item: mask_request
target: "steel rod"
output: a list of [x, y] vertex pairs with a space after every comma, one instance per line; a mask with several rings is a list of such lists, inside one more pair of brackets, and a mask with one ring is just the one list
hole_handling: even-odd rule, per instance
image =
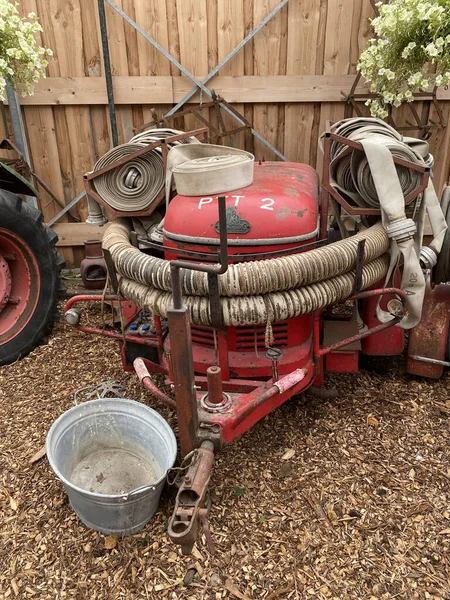
[[[8, 82], [6, 82], [6, 92], [16, 145], [28, 165], [31, 165], [30, 155], [27, 143], [20, 103], [17, 94]], [[38, 203], [35, 197], [26, 195], [25, 198], [28, 205], [38, 208]]]
[[83, 190], [79, 195], [68, 204], [56, 215], [46, 224], [51, 227], [54, 224], [65, 214], [71, 210], [85, 195], [87, 193]]
[[98, 9], [100, 25], [100, 29], [102, 42], [103, 60], [107, 93], [109, 114], [113, 146], [119, 145], [115, 106], [112, 79], [110, 58], [105, 9], [104, 0], [98, 0]]

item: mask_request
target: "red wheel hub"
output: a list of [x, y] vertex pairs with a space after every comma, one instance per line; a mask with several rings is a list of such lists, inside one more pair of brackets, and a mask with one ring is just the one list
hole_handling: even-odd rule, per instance
[[0, 228], [0, 338], [2, 343], [6, 343], [19, 334], [30, 320], [35, 310], [39, 296], [41, 285], [40, 275], [37, 262], [28, 244], [20, 237], [8, 230]]

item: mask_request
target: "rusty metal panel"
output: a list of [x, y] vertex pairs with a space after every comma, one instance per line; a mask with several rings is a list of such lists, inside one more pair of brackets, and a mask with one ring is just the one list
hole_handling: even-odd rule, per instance
[[427, 285], [422, 312], [421, 321], [409, 334], [408, 353], [406, 368], [408, 373], [436, 379], [441, 377], [444, 368], [442, 364], [430, 363], [420, 360], [414, 360], [411, 356], [417, 356], [434, 360], [445, 361], [450, 322], [450, 302], [441, 302], [441, 285], [432, 289]]

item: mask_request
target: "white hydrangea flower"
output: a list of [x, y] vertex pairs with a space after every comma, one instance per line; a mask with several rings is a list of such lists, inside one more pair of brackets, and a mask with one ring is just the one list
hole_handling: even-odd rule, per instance
[[[449, 85], [450, 79], [450, 41], [450, 0], [388, 0], [379, 5], [379, 16], [372, 21], [377, 36], [369, 41], [366, 48], [362, 53], [357, 66], [367, 83], [372, 94], [377, 94], [378, 98], [367, 103], [373, 116], [384, 114], [388, 105], [398, 106], [403, 102], [413, 102], [415, 91], [433, 85]], [[424, 75], [429, 69], [429, 63], [433, 64], [433, 73], [428, 78]]]
[[435, 57], [437, 56], [439, 52], [437, 47], [436, 47], [434, 43], [429, 43], [425, 48], [425, 52], [431, 57]]
[[5, 0], [0, 0], [0, 98], [4, 96], [5, 82], [6, 78], [20, 95], [33, 94], [33, 83], [43, 77], [48, 63], [46, 58], [52, 55], [51, 51], [38, 45], [34, 35], [42, 30], [35, 13], [29, 13], [27, 19], [21, 18], [17, 10], [18, 4]]

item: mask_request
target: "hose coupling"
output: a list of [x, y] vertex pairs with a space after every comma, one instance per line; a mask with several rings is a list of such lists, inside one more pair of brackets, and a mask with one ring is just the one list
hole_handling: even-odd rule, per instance
[[412, 219], [408, 218], [403, 218], [388, 225], [386, 229], [387, 234], [389, 238], [398, 241], [403, 241], [409, 238], [413, 237], [417, 230], [416, 224]]
[[422, 247], [420, 251], [420, 261], [422, 266], [426, 269], [430, 269], [437, 264], [437, 255], [433, 249], [429, 247]]
[[71, 308], [65, 312], [65, 319], [68, 324], [75, 327], [79, 325], [81, 315], [81, 311], [75, 308]]

